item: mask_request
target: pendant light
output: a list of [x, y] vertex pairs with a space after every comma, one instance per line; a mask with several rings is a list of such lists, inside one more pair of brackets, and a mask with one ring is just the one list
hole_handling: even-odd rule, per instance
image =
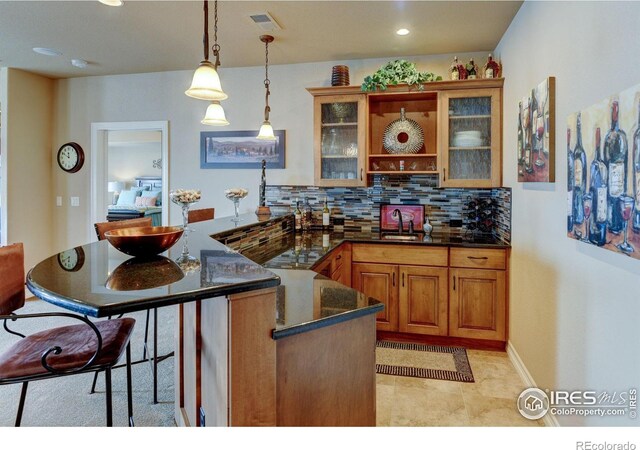
[[274, 41], [274, 37], [269, 35], [260, 35], [260, 40], [265, 43], [265, 77], [264, 84], [266, 91], [265, 100], [264, 121], [260, 129], [259, 134], [256, 138], [263, 140], [276, 140], [273, 128], [269, 121], [269, 115], [270, 111], [269, 102], [270, 88], [269, 90], [270, 82], [268, 75], [268, 44]]
[[204, 119], [200, 122], [206, 125], [221, 126], [225, 126], [230, 124], [226, 118], [224, 110], [222, 106], [219, 101], [212, 101], [208, 107]]
[[213, 51], [216, 58], [215, 65], [209, 61], [209, 46], [208, 23], [208, 0], [204, 0], [204, 36], [203, 40], [204, 48], [204, 59], [200, 64], [194, 74], [191, 86], [185, 93], [187, 96], [198, 99], [216, 101], [227, 99], [229, 97], [222, 90], [219, 76], [217, 72], [217, 68], [220, 64], [219, 59], [219, 51], [220, 47], [217, 43], [217, 0], [215, 0], [214, 27], [214, 42]]

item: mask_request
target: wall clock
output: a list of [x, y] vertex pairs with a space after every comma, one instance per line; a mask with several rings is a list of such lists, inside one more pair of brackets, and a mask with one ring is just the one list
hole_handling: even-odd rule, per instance
[[73, 272], [80, 270], [84, 264], [85, 258], [85, 253], [81, 247], [77, 247], [72, 249], [66, 250], [58, 254], [57, 259], [58, 259], [58, 263], [62, 269], [66, 271]]
[[74, 142], [70, 142], [62, 145], [60, 148], [57, 155], [57, 161], [61, 169], [69, 173], [74, 173], [80, 170], [84, 163], [84, 152], [81, 146]]

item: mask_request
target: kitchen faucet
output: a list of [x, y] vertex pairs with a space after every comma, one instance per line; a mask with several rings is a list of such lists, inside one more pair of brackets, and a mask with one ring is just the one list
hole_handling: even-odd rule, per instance
[[398, 219], [398, 234], [403, 234], [403, 225], [402, 214], [400, 210], [399, 209], [395, 209], [392, 213], [392, 217], [397, 217]]

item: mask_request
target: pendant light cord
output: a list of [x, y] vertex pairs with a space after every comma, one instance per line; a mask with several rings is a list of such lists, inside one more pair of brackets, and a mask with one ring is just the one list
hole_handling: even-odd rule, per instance
[[203, 37], [204, 53], [204, 57], [205, 61], [209, 61], [209, 45], [208, 22], [208, 0], [204, 0], [204, 32]]
[[268, 101], [269, 101], [270, 89], [270, 81], [268, 75], [268, 46], [269, 42], [267, 40], [265, 43], [265, 76], [264, 85], [266, 90], [265, 99], [265, 121], [269, 121], [269, 115], [270, 109]]
[[217, 42], [218, 18], [218, 2], [219, 1], [215, 0], [214, 5], [214, 44], [212, 48], [214, 57], [215, 57], [215, 61], [214, 66], [216, 70], [220, 64], [220, 60], [219, 56], [220, 50], [220, 46]]

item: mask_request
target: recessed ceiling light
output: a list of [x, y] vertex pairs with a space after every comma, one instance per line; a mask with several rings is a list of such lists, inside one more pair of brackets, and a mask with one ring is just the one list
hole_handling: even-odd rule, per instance
[[401, 28], [396, 31], [396, 34], [402, 36], [408, 35], [410, 32], [409, 30], [405, 28]]
[[59, 56], [63, 54], [59, 51], [51, 48], [46, 48], [36, 47], [32, 49], [32, 50], [37, 53], [44, 55], [51, 56]]
[[110, 6], [122, 6], [124, 2], [122, 1], [124, 0], [99, 0], [100, 3]]
[[85, 68], [88, 64], [88, 62], [84, 60], [80, 59], [73, 59], [72, 58], [71, 63], [74, 67], [81, 68]]

